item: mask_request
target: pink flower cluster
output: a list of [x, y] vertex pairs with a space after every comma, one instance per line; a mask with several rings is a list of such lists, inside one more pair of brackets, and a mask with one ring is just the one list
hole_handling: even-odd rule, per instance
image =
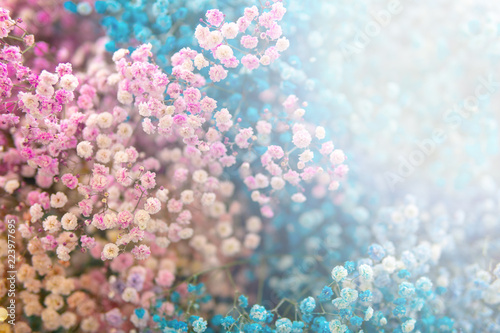
[[[265, 66], [269, 65], [279, 58], [281, 52], [285, 51], [289, 46], [288, 38], [282, 36], [282, 30], [279, 24], [286, 10], [282, 2], [275, 2], [271, 6], [263, 8], [261, 14], [256, 6], [246, 8], [242, 17], [238, 18], [236, 22], [225, 22], [225, 16], [219, 10], [209, 10], [206, 15], [207, 22], [196, 27], [195, 36], [202, 49], [209, 51], [215, 62], [211, 63], [210, 72], [210, 79], [214, 82], [218, 82], [226, 78], [227, 72], [224, 68], [235, 68], [241, 63], [248, 70], [256, 69], [261, 65]], [[207, 55], [199, 54], [193, 60], [197, 69], [209, 66], [210, 62], [206, 60]], [[239, 60], [235, 54], [235, 51], [245, 54]], [[240, 45], [249, 51], [237, 49]]]
[[[177, 276], [176, 263], [191, 259], [186, 271], [194, 271], [201, 267], [212, 267], [239, 255], [249, 254], [259, 246], [261, 230], [267, 227], [260, 217], [272, 218], [279, 201], [305, 202], [308, 195], [306, 189], [312, 187], [312, 196], [321, 197], [336, 189], [348, 170], [343, 152], [325, 140], [325, 130], [304, 120], [306, 104], [294, 96], [283, 96], [281, 109], [264, 111], [257, 123], [242, 128], [236, 111], [218, 107], [218, 102], [207, 95], [208, 79], [199, 72], [207, 66], [211, 82], [223, 81], [229, 71], [240, 63], [249, 70], [272, 64], [289, 45], [278, 24], [286, 11], [281, 1], [259, 10], [255, 6], [245, 9], [244, 15], [235, 22], [225, 22], [225, 16], [218, 10], [208, 10], [205, 24], [196, 28], [196, 37], [203, 49], [202, 54], [186, 47], [171, 57], [172, 71], [165, 74], [152, 60], [151, 44], [142, 45], [130, 54], [125, 48], [115, 52], [111, 61], [106, 58], [101, 43], [97, 43], [86, 68], [80, 71], [69, 63], [54, 64], [55, 71], [32, 69], [25, 61], [25, 55], [34, 45], [34, 38], [12, 20], [6, 10], [0, 9], [0, 34], [12, 37], [1, 41], [0, 58], [0, 157], [3, 163], [0, 169], [0, 189], [9, 200], [2, 200], [2, 209], [15, 209], [19, 235], [29, 256], [23, 259], [19, 275], [22, 291], [23, 310], [27, 316], [41, 316], [46, 330], [69, 329], [79, 323], [82, 332], [95, 332], [105, 328], [132, 325], [123, 323], [122, 313], [130, 316], [137, 305], [147, 307], [156, 293], [155, 287], [172, 288]], [[236, 185], [226, 177], [228, 168], [237, 168], [254, 201], [261, 206], [261, 217], [249, 214], [243, 199], [234, 197]], [[113, 272], [109, 277], [99, 270], [76, 277], [65, 276], [70, 260], [98, 260], [103, 267]], [[271, 140], [288, 133], [292, 140], [282, 145], [270, 145]], [[236, 46], [230, 43], [239, 36], [245, 52], [237, 59]], [[165, 302], [163, 313], [171, 313], [174, 307]], [[88, 320], [97, 313], [104, 314], [99, 321]], [[44, 306], [40, 302], [41, 293], [53, 295], [44, 299]], [[267, 151], [257, 158], [255, 151], [263, 149]], [[177, 290], [185, 294], [185, 286]]]

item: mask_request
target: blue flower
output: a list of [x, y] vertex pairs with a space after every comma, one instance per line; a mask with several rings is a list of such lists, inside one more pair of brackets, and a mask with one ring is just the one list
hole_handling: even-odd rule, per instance
[[316, 307], [316, 303], [313, 297], [309, 297], [305, 299], [300, 303], [300, 310], [303, 314], [307, 314], [312, 312], [315, 308]]
[[330, 301], [333, 295], [333, 292], [331, 288], [327, 286], [324, 286], [322, 290], [320, 295], [317, 296], [320, 302]]
[[240, 295], [238, 299], [238, 305], [243, 308], [249, 307], [248, 306], [248, 300], [246, 296], [244, 295]]
[[252, 307], [249, 315], [251, 319], [257, 322], [265, 322], [267, 318], [267, 313], [266, 309], [262, 306], [256, 304]]

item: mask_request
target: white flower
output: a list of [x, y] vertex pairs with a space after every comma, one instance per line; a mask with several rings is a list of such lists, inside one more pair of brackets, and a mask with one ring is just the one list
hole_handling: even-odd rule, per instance
[[263, 55], [260, 59], [260, 63], [265, 66], [269, 65], [271, 62], [271, 58], [267, 55]]
[[233, 22], [229, 22], [231, 23], [226, 23], [221, 27], [221, 31], [223, 35], [226, 39], [233, 39], [238, 35], [239, 29], [237, 24]]
[[144, 117], [148, 117], [151, 116], [151, 109], [149, 108], [147, 103], [143, 102], [139, 104], [138, 109], [140, 115]]
[[188, 239], [192, 237], [193, 233], [193, 229], [191, 228], [186, 228], [182, 230], [178, 234], [181, 239]]
[[161, 129], [165, 129], [170, 128], [173, 124], [173, 117], [170, 115], [166, 115], [162, 117], [159, 122], [159, 128]]
[[55, 85], [58, 81], [58, 76], [55, 74], [53, 74], [45, 70], [43, 70], [39, 77], [40, 81], [41, 82], [42, 82], [49, 85]]
[[30, 110], [35, 110], [38, 108], [39, 102], [39, 97], [30, 93], [20, 93], [21, 99], [21, 100], [26, 108]]
[[194, 200], [194, 192], [191, 190], [183, 190], [185, 191], [181, 192], [180, 199], [181, 200], [183, 204], [191, 204]]
[[78, 223], [77, 222], [77, 218], [73, 213], [67, 212], [69, 213], [64, 214], [61, 220], [61, 224], [63, 229], [68, 230], [74, 230], [76, 227]]
[[74, 75], [70, 74], [66, 74], [61, 78], [60, 83], [61, 88], [70, 91], [74, 91], [78, 86], [78, 80]]
[[332, 279], [338, 282], [345, 278], [348, 274], [348, 271], [342, 266], [337, 266], [333, 268], [331, 273]]
[[207, 240], [205, 236], [203, 235], [195, 235], [191, 240], [189, 244], [195, 249], [199, 251], [207, 244]]
[[121, 138], [128, 138], [132, 135], [133, 131], [132, 127], [130, 125], [126, 123], [121, 123], [123, 124], [118, 125], [117, 130], [117, 135]]
[[111, 113], [107, 112], [102, 112], [104, 113], [100, 113], [97, 117], [97, 122], [98, 126], [104, 129], [111, 127], [111, 126], [113, 122], [113, 117]]
[[198, 183], [204, 183], [207, 181], [208, 175], [206, 171], [204, 170], [196, 170], [193, 174], [193, 181], [197, 182]]
[[408, 218], [414, 218], [418, 216], [419, 212], [419, 210], [417, 206], [412, 204], [408, 204], [404, 209], [404, 215]]
[[255, 179], [257, 187], [258, 188], [265, 188], [269, 186], [269, 181], [268, 177], [260, 173], [258, 173], [257, 175], [256, 173]]
[[39, 83], [36, 89], [36, 93], [42, 96], [50, 98], [54, 93], [54, 87], [50, 85], [42, 82], [40, 83]]
[[56, 252], [58, 259], [62, 260], [63, 261], [69, 261], [70, 259], [69, 253], [69, 249], [66, 247], [62, 245], [59, 245], [57, 248]]
[[338, 149], [336, 149], [331, 153], [330, 158], [331, 163], [336, 164], [340, 164], [344, 162], [345, 160], [345, 156], [342, 150]]
[[116, 227], [117, 225], [117, 217], [115, 213], [107, 213], [109, 214], [105, 214], [103, 218], [103, 222], [105, 226], [106, 229], [112, 229]]
[[211, 206], [214, 202], [216, 198], [216, 195], [213, 193], [204, 193], [202, 196], [201, 201], [203, 206]]
[[119, 151], [115, 153], [114, 157], [114, 161], [117, 163], [124, 163], [128, 162], [129, 158], [128, 154], [126, 152], [122, 151]]
[[231, 58], [233, 55], [233, 51], [231, 47], [227, 45], [220, 45], [217, 49], [216, 48], [215, 55], [218, 59], [223, 60]]
[[77, 155], [82, 158], [86, 159], [92, 156], [93, 152], [93, 148], [92, 144], [88, 141], [81, 141], [77, 146]]
[[[99, 134], [96, 139], [97, 146], [102, 149], [109, 148], [111, 145], [112, 141], [110, 137], [104, 134]], [[122, 124], [120, 125], [124, 125], [126, 124]]]
[[305, 163], [311, 161], [314, 157], [314, 153], [310, 150], [308, 149], [299, 155], [299, 160]]
[[7, 193], [12, 194], [15, 190], [19, 188], [20, 184], [18, 180], [17, 179], [13, 179], [8, 181], [5, 183], [4, 189]]
[[244, 246], [249, 249], [251, 250], [255, 250], [259, 245], [260, 243], [260, 236], [252, 233], [245, 235], [244, 244]]
[[35, 222], [41, 218], [43, 217], [43, 211], [41, 205], [37, 203], [36, 203], [30, 207], [31, 222]]
[[404, 333], [408, 333], [413, 331], [415, 326], [416, 321], [414, 319], [410, 319], [406, 321], [400, 326], [402, 326], [402, 330]]
[[143, 210], [139, 210], [135, 213], [134, 220], [135, 224], [142, 230], [145, 230], [147, 227], [147, 225], [151, 218], [150, 219], [150, 215], [147, 211]]
[[240, 252], [241, 248], [241, 243], [234, 237], [233, 237], [223, 240], [221, 247], [222, 254], [226, 256], [233, 256]]
[[66, 195], [62, 192], [57, 192], [56, 194], [52, 194], [50, 198], [50, 205], [54, 208], [61, 208], [67, 203], [68, 199]]
[[231, 224], [227, 222], [221, 222], [217, 224], [216, 228], [217, 232], [221, 238], [226, 238], [230, 236], [233, 232], [233, 229]]
[[210, 32], [209, 28], [203, 26], [199, 24], [196, 28], [195, 31], [195, 37], [198, 41], [202, 43], [206, 41]]
[[157, 198], [162, 202], [166, 202], [168, 201], [168, 197], [169, 191], [168, 189], [159, 189], [156, 193], [156, 198]]
[[293, 194], [291, 198], [293, 202], [301, 203], [306, 201], [306, 196], [305, 198], [304, 194], [300, 193], [297, 193]]
[[234, 184], [228, 181], [224, 181], [219, 183], [220, 187], [219, 190], [222, 196], [227, 197], [233, 195], [235, 187]]
[[325, 129], [324, 127], [320, 126], [318, 126], [315, 130], [315, 134], [316, 138], [320, 140], [324, 139], [326, 134]]
[[373, 280], [373, 271], [372, 267], [366, 264], [363, 264], [358, 267], [359, 274], [362, 280], [369, 281]]
[[368, 321], [372, 318], [373, 314], [374, 311], [372, 307], [371, 306], [366, 309], [365, 314], [364, 320], [367, 321]]
[[246, 222], [246, 228], [249, 232], [254, 233], [255, 233], [259, 232], [262, 228], [262, 223], [260, 218], [256, 216], [255, 216], [248, 218]]
[[44, 230], [50, 233], [54, 233], [60, 230], [60, 223], [56, 216], [54, 215], [50, 215], [44, 220], [42, 225]]
[[107, 149], [101, 149], [97, 151], [96, 155], [96, 159], [98, 162], [106, 164], [107, 163], [111, 160], [111, 154], [112, 154], [111, 150]]
[[299, 119], [305, 115], [305, 110], [301, 108], [300, 108], [294, 111], [294, 117]]
[[105, 259], [111, 260], [118, 256], [119, 252], [119, 249], [117, 245], [112, 243], [109, 243], [104, 246], [102, 253]]
[[279, 52], [283, 52], [284, 51], [288, 48], [290, 44], [287, 38], [286, 37], [282, 37], [278, 39], [276, 43], [276, 48]]
[[197, 55], [194, 59], [194, 64], [198, 70], [200, 70], [205, 67], [209, 65], [209, 63], [204, 57], [202, 54], [197, 54]]
[[387, 273], [392, 273], [395, 271], [396, 267], [396, 261], [394, 257], [392, 256], [386, 256], [382, 261], [382, 265], [385, 271], [389, 272]]
[[217, 201], [210, 207], [210, 216], [216, 218], [217, 218], [226, 213], [226, 207], [223, 202]]
[[170, 242], [170, 240], [166, 237], [156, 237], [155, 241], [157, 245], [161, 248], [167, 248], [169, 246]]
[[131, 302], [133, 303], [137, 301], [139, 296], [138, 297], [138, 293], [136, 289], [131, 287], [126, 287], [128, 288], [125, 288], [121, 295], [123, 300], [126, 302]]
[[311, 136], [307, 130], [303, 129], [301, 129], [294, 133], [292, 140], [293, 143], [296, 147], [301, 148], [307, 148], [310, 144], [312, 139]]
[[218, 31], [214, 31], [210, 32], [205, 41], [204, 45], [206, 49], [213, 49], [223, 41], [223, 37], [221, 33]]
[[272, 177], [271, 180], [271, 187], [276, 190], [281, 190], [285, 185], [286, 184], [284, 180], [280, 177]]
[[121, 90], [119, 92], [118, 90], [117, 98], [120, 103], [127, 105], [132, 104], [133, 100], [133, 95], [127, 91]]
[[113, 61], [116, 62], [120, 60], [130, 53], [131, 52], [127, 49], [120, 49], [116, 51], [115, 51], [112, 58]]
[[329, 326], [330, 332], [335, 333], [343, 333], [347, 331], [348, 327], [344, 324], [342, 324], [340, 320], [336, 319], [330, 321]]

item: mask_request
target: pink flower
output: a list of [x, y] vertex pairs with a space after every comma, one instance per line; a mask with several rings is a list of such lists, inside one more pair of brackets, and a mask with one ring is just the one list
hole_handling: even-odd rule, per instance
[[127, 169], [125, 168], [121, 168], [116, 171], [115, 175], [117, 182], [124, 186], [128, 186], [132, 183], [132, 179], [129, 178], [129, 174]]
[[183, 210], [179, 215], [176, 220], [177, 223], [184, 225], [189, 224], [191, 219], [192, 219], [192, 215], [190, 211], [186, 210]]
[[214, 82], [218, 82], [226, 78], [227, 76], [228, 71], [224, 69], [221, 65], [216, 65], [211, 67], [209, 73], [210, 79]]
[[338, 166], [337, 166], [334, 171], [334, 173], [337, 177], [342, 178], [344, 178], [347, 174], [349, 170], [349, 168], [347, 165], [343, 164]]
[[284, 156], [284, 152], [281, 146], [272, 145], [268, 147], [268, 153], [275, 159], [280, 159]]
[[144, 205], [144, 209], [150, 214], [155, 214], [159, 212], [161, 208], [161, 203], [157, 198], [151, 197], [150, 198], [149, 197]]
[[254, 6], [246, 8], [245, 7], [244, 13], [244, 17], [251, 21], [252, 20], [259, 15], [258, 9], [254, 4]]
[[152, 45], [148, 43], [149, 44], [144, 44], [142, 45], [132, 52], [131, 57], [134, 61], [142, 62], [146, 62], [152, 55], [151, 51]]
[[256, 47], [258, 44], [258, 38], [253, 36], [247, 35], [246, 35], [241, 38], [240, 42], [242, 46], [248, 49], [252, 49]]
[[333, 151], [334, 147], [333, 143], [330, 141], [323, 143], [321, 147], [320, 152], [323, 155], [327, 155], [331, 153]]
[[168, 237], [172, 242], [176, 242], [180, 241], [181, 237], [180, 238], [179, 233], [182, 229], [182, 227], [176, 223], [172, 223], [169, 227], [168, 232]]
[[258, 188], [257, 183], [255, 177], [251, 176], [249, 176], [244, 179], [244, 181], [245, 185], [251, 190], [256, 189]]
[[274, 213], [271, 207], [267, 205], [262, 207], [261, 208], [261, 213], [264, 217], [269, 218], [270, 218], [274, 217]]
[[108, 180], [106, 176], [99, 174], [94, 174], [94, 175], [91, 180], [90, 184], [93, 190], [98, 191], [98, 192], [102, 191], [106, 188], [108, 184]]
[[215, 110], [217, 106], [217, 101], [209, 97], [204, 97], [201, 101], [201, 109], [206, 112], [211, 112]]
[[87, 199], [80, 201], [78, 204], [81, 210], [81, 214], [86, 217], [89, 217], [92, 211], [92, 204], [91, 200]]
[[175, 181], [181, 183], [187, 180], [188, 170], [184, 168], [179, 168], [175, 170], [174, 175], [173, 177]]
[[164, 287], [171, 287], [173, 283], [175, 280], [175, 276], [173, 273], [166, 269], [162, 269], [158, 272], [158, 276], [155, 279], [155, 281], [159, 286]]
[[276, 22], [272, 23], [270, 28], [266, 31], [266, 35], [270, 37], [273, 40], [275, 40], [279, 38], [282, 34], [282, 30], [280, 26], [276, 23], [274, 23]]
[[71, 189], [75, 189], [77, 187], [78, 183], [78, 178], [69, 173], [62, 175], [61, 179], [64, 185]]
[[132, 228], [129, 234], [130, 239], [132, 242], [136, 242], [141, 241], [144, 237], [145, 232], [137, 227], [133, 227], [135, 228]]
[[[83, 248], [85, 248], [90, 249], [95, 247], [96, 243], [95, 239], [93, 237], [85, 236], [87, 235], [82, 235], [80, 239]], [[99, 251], [100, 253], [100, 250]]]
[[182, 210], [183, 204], [180, 200], [172, 199], [168, 201], [167, 207], [168, 211], [172, 213], [178, 213]]
[[283, 178], [291, 184], [295, 186], [299, 184], [300, 180], [299, 174], [296, 171], [290, 170], [288, 172], [284, 174]]
[[208, 10], [206, 14], [207, 22], [214, 26], [218, 27], [224, 20], [224, 14], [218, 10], [216, 9], [211, 9], [213, 10]]
[[160, 310], [166, 314], [167, 316], [171, 316], [173, 315], [175, 311], [175, 307], [173, 303], [169, 302], [164, 302], [161, 307]]
[[247, 55], [245, 55], [241, 60], [241, 62], [245, 68], [251, 70], [255, 69], [259, 67], [259, 60], [255, 55], [249, 54]]
[[126, 229], [131, 223], [133, 219], [133, 217], [132, 213], [126, 210], [119, 212], [117, 216], [117, 221], [121, 229]]
[[294, 95], [289, 95], [286, 100], [283, 102], [283, 106], [288, 110], [293, 110], [296, 106], [297, 101], [298, 103], [298, 98]]
[[143, 260], [147, 259], [150, 255], [151, 253], [150, 248], [146, 245], [142, 244], [144, 245], [135, 246], [132, 250], [131, 252], [137, 260]]
[[141, 185], [146, 189], [151, 189], [155, 187], [156, 186], [156, 182], [155, 177], [156, 177], [156, 173], [148, 171], [142, 175], [140, 179], [141, 181]]
[[121, 254], [112, 261], [110, 266], [112, 270], [119, 272], [123, 272], [127, 269], [132, 265], [134, 261], [133, 256], [129, 253], [126, 252]]

